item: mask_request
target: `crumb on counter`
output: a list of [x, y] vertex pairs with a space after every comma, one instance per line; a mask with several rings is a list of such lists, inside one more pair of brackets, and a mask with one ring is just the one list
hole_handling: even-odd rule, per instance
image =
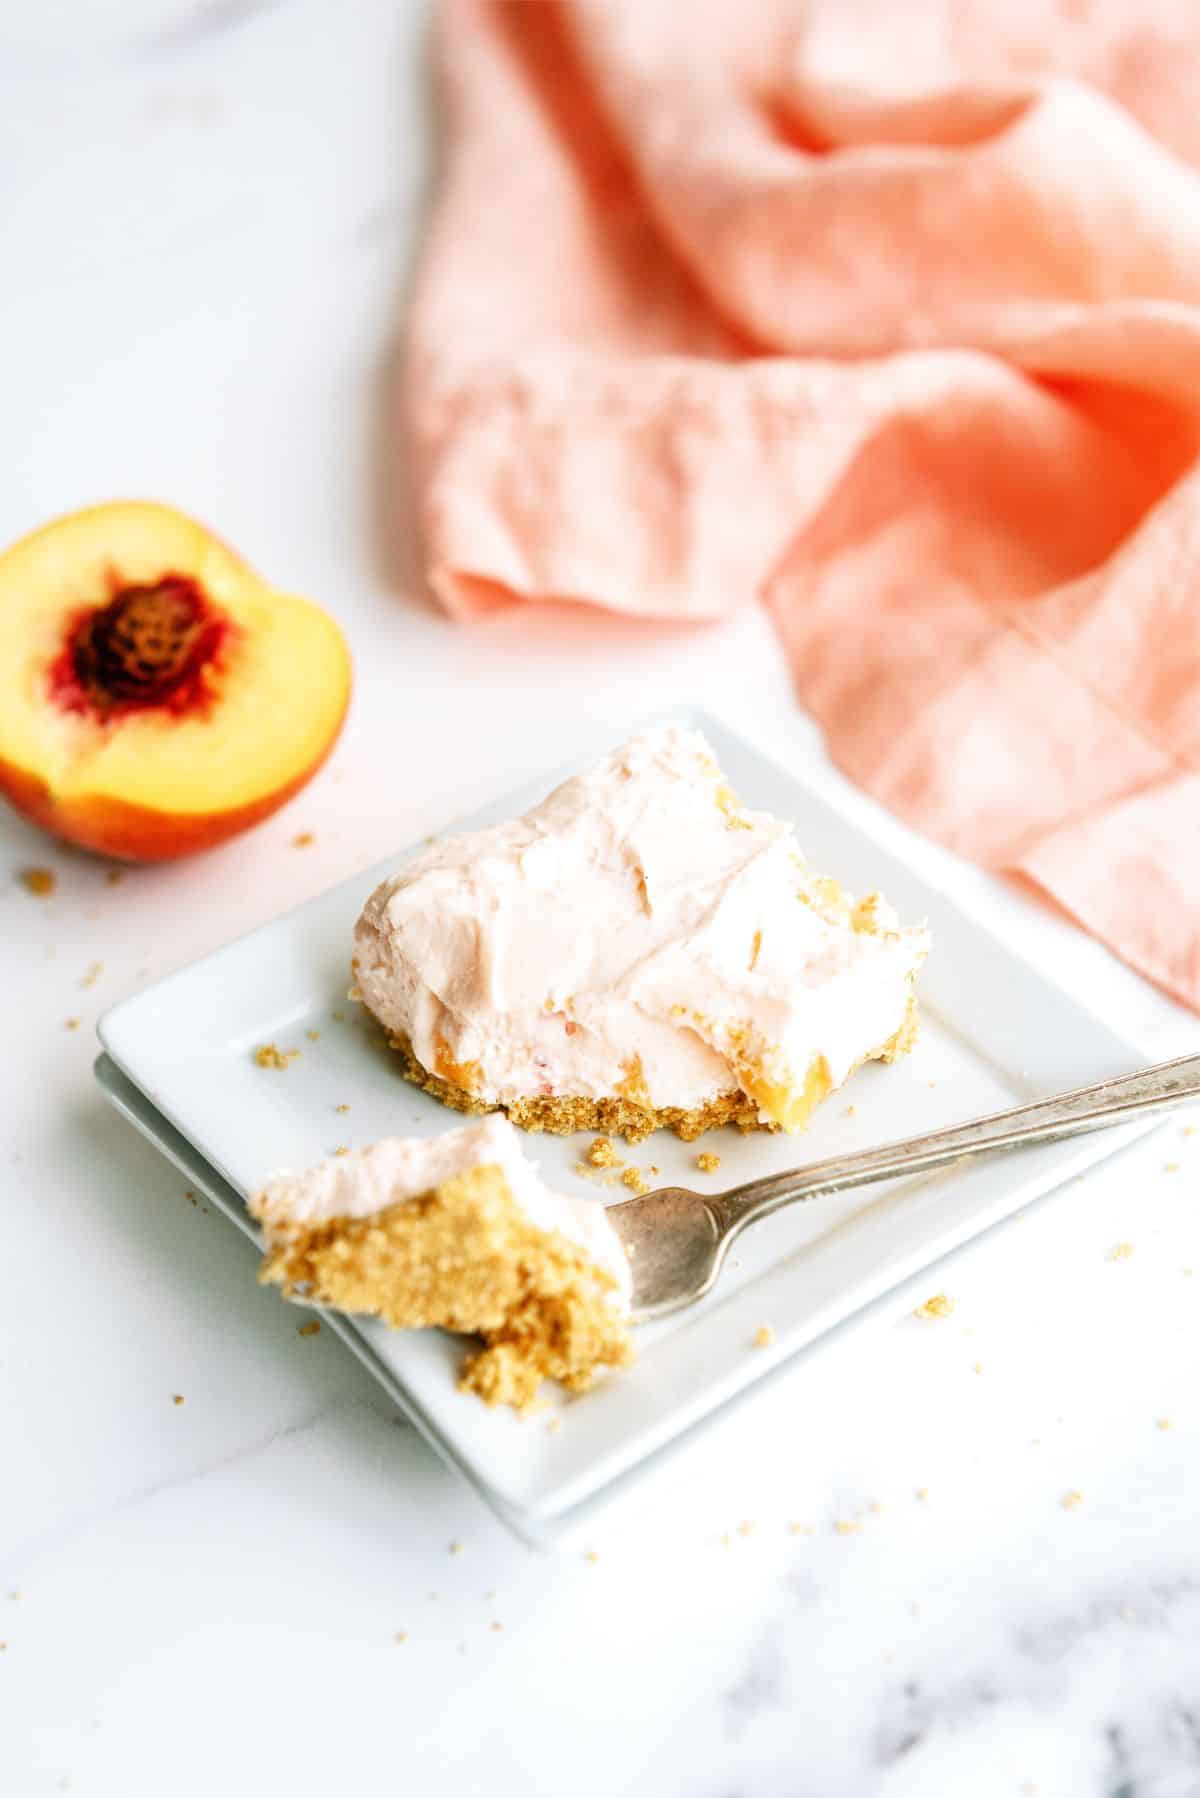
[[1069, 1510], [1076, 1508], [1083, 1502], [1083, 1494], [1077, 1489], [1072, 1489], [1064, 1494], [1061, 1500], [1062, 1507]]
[[758, 1326], [753, 1339], [753, 1347], [760, 1349], [768, 1348], [774, 1343], [775, 1335], [772, 1327], [764, 1323]]
[[315, 1028], [309, 1028], [305, 1033], [308, 1040], [315, 1042], [319, 1040], [321, 1034], [319, 1029]]
[[504, 1627], [503, 1623], [494, 1620], [489, 1626], [491, 1631], [495, 1633], [499, 1633], [503, 1631]]
[[313, 1319], [301, 1324], [298, 1328], [298, 1335], [302, 1337], [312, 1337], [320, 1333], [321, 1325], [319, 1320]]
[[857, 1115], [857, 1106], [854, 1104], [850, 1104], [846, 1107], [843, 1115], [849, 1119]]
[[345, 1022], [345, 1013], [340, 1010], [334, 1010], [331, 1015], [334, 1021], [341, 1022]]
[[591, 1166], [597, 1168], [612, 1168], [622, 1165], [611, 1140], [601, 1135], [593, 1141], [586, 1153], [586, 1157]]
[[69, 1031], [77, 1031], [80, 1027], [80, 1019], [77, 1017], [70, 1017], [65, 1020], [65, 1028]]
[[42, 867], [31, 867], [19, 871], [17, 878], [33, 896], [42, 898], [49, 897], [55, 892], [58, 882], [58, 876], [53, 870]]
[[1131, 1242], [1125, 1241], [1116, 1244], [1112, 1247], [1107, 1258], [1111, 1262], [1126, 1260], [1132, 1257], [1134, 1250]]
[[738, 1525], [737, 1533], [743, 1537], [747, 1537], [754, 1533], [757, 1527], [756, 1523], [751, 1520], [746, 1520]]
[[299, 849], [311, 846], [316, 840], [315, 833], [309, 829], [297, 834], [292, 840], [292, 846]]
[[1170, 1174], [1180, 1171], [1180, 1163], [1176, 1161], [1170, 1161], [1165, 1164], [1163, 1172]]
[[945, 1318], [951, 1315], [955, 1308], [955, 1301], [943, 1292], [932, 1296], [914, 1310], [914, 1317], [925, 1319]]
[[978, 1375], [982, 1373], [983, 1369], [983, 1365], [980, 1361], [973, 1364], [973, 1372]]
[[86, 974], [81, 978], [80, 985], [87, 990], [93, 987], [103, 972], [104, 968], [103, 962], [97, 961], [90, 965]]
[[927, 1501], [929, 1494], [929, 1489], [924, 1486], [916, 1488], [916, 1495], [917, 1500], [923, 1502]]
[[174, 1406], [178, 1407], [183, 1405], [185, 1401], [183, 1395], [179, 1394], [173, 1394], [172, 1401]]
[[628, 1188], [638, 1196], [642, 1196], [650, 1191], [650, 1186], [642, 1171], [636, 1167], [627, 1167], [621, 1176], [621, 1183]]
[[453, 1556], [460, 1555], [463, 1551], [463, 1544], [458, 1540], [453, 1540], [449, 1545], [448, 1553]]
[[834, 1522], [833, 1528], [835, 1533], [842, 1536], [846, 1536], [861, 1533], [862, 1525], [860, 1520], [851, 1520], [839, 1519]]
[[584, 1558], [587, 1562], [595, 1564], [600, 1560], [599, 1552], [594, 1549], [590, 1549], [585, 1552]]
[[1171, 1419], [1164, 1417], [1160, 1417], [1156, 1419], [1156, 1426], [1159, 1431], [1169, 1431], [1172, 1426]]
[[706, 1173], [714, 1172], [721, 1166], [721, 1159], [719, 1155], [710, 1151], [704, 1151], [697, 1156], [696, 1163], [699, 1170]]
[[815, 1533], [815, 1526], [807, 1526], [795, 1521], [788, 1524], [789, 1532], [793, 1535], [811, 1535]]
[[115, 867], [106, 871], [105, 878], [105, 883], [111, 887], [115, 887], [123, 882], [126, 872], [123, 868]]
[[396, 1631], [393, 1638], [396, 1643], [401, 1644], [407, 1642], [409, 1638], [407, 1631]]
[[341, 1103], [334, 1107], [335, 1112], [340, 1115], [348, 1114], [351, 1109], [349, 1103]]
[[349, 1154], [350, 1150], [348, 1145], [340, 1145], [335, 1148], [334, 1153], [335, 1157], [343, 1157]]
[[281, 1050], [272, 1042], [259, 1046], [254, 1052], [254, 1059], [258, 1067], [268, 1069], [286, 1070], [290, 1062], [298, 1058], [301, 1052], [297, 1049]]

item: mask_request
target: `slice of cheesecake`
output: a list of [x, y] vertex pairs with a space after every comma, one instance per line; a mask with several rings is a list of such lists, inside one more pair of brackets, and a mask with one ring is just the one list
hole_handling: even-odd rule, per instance
[[600, 1367], [621, 1365], [631, 1357], [628, 1324], [630, 1275], [623, 1251], [599, 1201], [561, 1197], [545, 1187], [506, 1119], [492, 1117], [430, 1139], [386, 1139], [299, 1173], [275, 1176], [249, 1203], [265, 1237], [260, 1280], [282, 1287], [285, 1297], [379, 1318], [397, 1329], [443, 1328], [484, 1338], [464, 1364], [459, 1383], [489, 1402], [526, 1409], [546, 1378], [577, 1391], [588, 1387]]
[[865, 1059], [892, 1059], [915, 1040], [914, 978], [929, 948], [925, 928], [903, 929], [878, 893], [858, 900], [806, 866], [789, 823], [740, 807], [701, 734], [667, 728], [630, 741], [587, 773], [569, 780], [527, 814], [497, 827], [440, 841], [374, 891], [356, 927], [355, 990], [388, 1033], [410, 1079], [461, 1111], [501, 1109], [525, 1129], [617, 1131], [634, 1142], [664, 1124], [688, 1140], [719, 1124], [792, 1130]]

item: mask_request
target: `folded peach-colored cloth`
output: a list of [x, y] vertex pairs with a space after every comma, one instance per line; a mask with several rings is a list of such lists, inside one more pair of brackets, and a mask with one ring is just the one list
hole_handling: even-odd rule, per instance
[[644, 616], [706, 620], [763, 599], [776, 620], [801, 694], [840, 765], [903, 817], [989, 867], [1030, 877], [1130, 963], [1200, 1009], [1200, 10], [1185, 0], [590, 0], [445, 0], [437, 35], [450, 142], [413, 317], [405, 391], [431, 584], [447, 610], [464, 617], [505, 602], [570, 598]]

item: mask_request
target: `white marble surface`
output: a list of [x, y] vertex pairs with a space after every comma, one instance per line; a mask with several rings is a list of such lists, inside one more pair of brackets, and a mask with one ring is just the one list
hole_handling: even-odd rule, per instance
[[[1181, 1798], [1200, 1793], [1200, 1137], [1169, 1129], [957, 1259], [943, 1281], [957, 1309], [942, 1323], [899, 1322], [772, 1386], [587, 1557], [537, 1557], [512, 1542], [413, 1436], [329, 1335], [303, 1340], [227, 1225], [184, 1202], [179, 1180], [104, 1107], [90, 1084], [91, 1022], [114, 999], [540, 768], [598, 723], [685, 699], [712, 705], [778, 755], [821, 773], [817, 736], [794, 707], [766, 622], [752, 607], [727, 627], [688, 632], [582, 615], [509, 615], [462, 634], [414, 598], [388, 455], [391, 346], [429, 159], [419, 50], [425, 10], [397, 0], [4, 0], [0, 7], [0, 240], [3, 244], [0, 539], [73, 505], [124, 492], [159, 495], [204, 515], [276, 580], [325, 599], [349, 628], [360, 675], [351, 724], [330, 768], [277, 819], [209, 859], [105, 885], [102, 869], [0, 819], [1, 1181], [7, 1226], [0, 1360], [0, 1785], [5, 1798], [351, 1792], [839, 1798], [841, 1794]], [[1116, 1014], [1151, 1054], [1197, 1045], [1197, 1024], [1023, 896], [937, 855], [944, 882], [1019, 935], [1024, 951]], [[32, 861], [58, 870], [59, 892], [37, 902], [11, 876]]]

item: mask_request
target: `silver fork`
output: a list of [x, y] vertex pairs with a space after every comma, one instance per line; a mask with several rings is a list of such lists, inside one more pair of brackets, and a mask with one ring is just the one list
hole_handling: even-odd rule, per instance
[[606, 1216], [616, 1229], [633, 1268], [633, 1321], [644, 1322], [690, 1305], [709, 1292], [717, 1280], [730, 1245], [746, 1227], [788, 1205], [860, 1185], [927, 1171], [976, 1154], [1047, 1142], [1126, 1122], [1200, 1098], [1200, 1054], [1151, 1066], [1139, 1072], [926, 1134], [753, 1181], [719, 1194], [705, 1196], [680, 1187], [667, 1187], [607, 1208]]

